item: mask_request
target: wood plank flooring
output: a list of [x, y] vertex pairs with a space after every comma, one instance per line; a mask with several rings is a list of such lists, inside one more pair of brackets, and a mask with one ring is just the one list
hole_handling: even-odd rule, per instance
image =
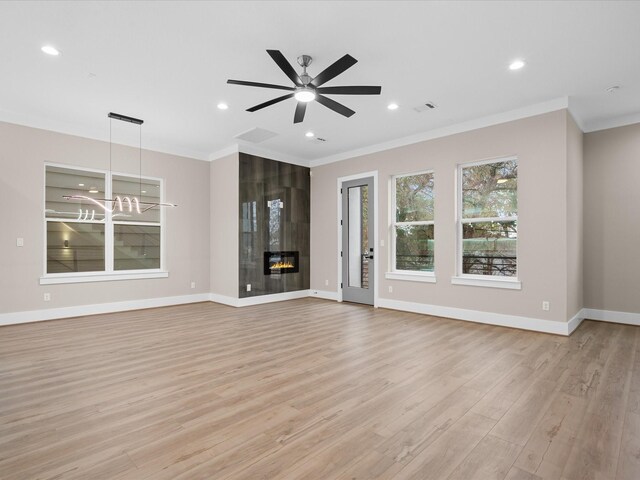
[[621, 480], [640, 479], [640, 328], [587, 321], [569, 338], [313, 299], [300, 300], [237, 309], [212, 303], [205, 303], [13, 326], [0, 328], [0, 479], [50, 479], [179, 480], [220, 479]]

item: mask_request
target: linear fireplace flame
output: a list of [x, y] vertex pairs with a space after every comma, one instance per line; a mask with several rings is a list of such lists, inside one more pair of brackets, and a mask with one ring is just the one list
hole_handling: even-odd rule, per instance
[[290, 262], [278, 262], [276, 263], [269, 266], [271, 267], [269, 267], [271, 270], [276, 269], [287, 268], [294, 268], [294, 264]]
[[269, 275], [291, 273], [297, 273], [299, 270], [299, 251], [271, 251], [269, 252], [264, 252], [264, 274]]

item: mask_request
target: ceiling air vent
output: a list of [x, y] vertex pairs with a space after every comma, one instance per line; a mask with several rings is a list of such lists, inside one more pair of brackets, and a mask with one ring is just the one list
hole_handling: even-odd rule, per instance
[[432, 102], [424, 102], [426, 103], [420, 105], [416, 107], [414, 107], [414, 110], [419, 113], [429, 110], [432, 110], [438, 107], [437, 106], [436, 104]]
[[258, 128], [254, 128], [247, 131], [241, 133], [235, 136], [234, 138], [248, 142], [255, 143], [260, 143], [274, 137], [278, 134], [264, 129]]

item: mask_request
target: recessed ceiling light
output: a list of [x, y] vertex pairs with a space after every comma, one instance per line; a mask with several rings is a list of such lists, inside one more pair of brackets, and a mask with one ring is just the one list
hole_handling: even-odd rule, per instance
[[147, 193], [147, 191], [146, 190], [142, 190], [141, 193]]
[[99, 193], [99, 190], [98, 189], [94, 187], [90, 187], [89, 193]]
[[217, 106], [218, 109], [223, 110], [227, 110], [229, 107], [226, 103], [222, 102], [217, 105]]
[[54, 47], [50, 45], [46, 45], [41, 48], [42, 52], [43, 52], [49, 55], [56, 56], [60, 55], [60, 51]]
[[79, 183], [78, 185], [79, 187], [83, 187], [86, 185], [83, 183]]
[[311, 138], [309, 137], [314, 137], [314, 133], [310, 131], [308, 132], [307, 133], [306, 131], [305, 136]]
[[398, 104], [394, 103], [391, 103], [386, 107], [390, 110], [395, 110], [399, 108]]
[[509, 69], [512, 70], [518, 70], [524, 67], [525, 66], [525, 62], [523, 60], [519, 59], [518, 60], [514, 60], [509, 66]]

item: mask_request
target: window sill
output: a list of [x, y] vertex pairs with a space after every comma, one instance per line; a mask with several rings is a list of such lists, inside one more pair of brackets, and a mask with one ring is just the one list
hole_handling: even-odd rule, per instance
[[455, 285], [461, 285], [508, 289], [517, 290], [521, 290], [522, 286], [520, 280], [504, 277], [496, 277], [484, 278], [476, 276], [455, 276], [451, 278], [451, 283]]
[[160, 278], [166, 278], [170, 275], [168, 271], [158, 271], [146, 272], [136, 271], [134, 272], [119, 272], [107, 273], [103, 272], [91, 273], [90, 272], [77, 274], [57, 274], [47, 275], [40, 278], [40, 285], [61, 284], [81, 283], [124, 280], [151, 279]]
[[385, 279], [395, 280], [410, 281], [428, 283], [436, 283], [436, 278], [434, 273], [430, 272], [397, 272], [389, 272], [385, 273]]

